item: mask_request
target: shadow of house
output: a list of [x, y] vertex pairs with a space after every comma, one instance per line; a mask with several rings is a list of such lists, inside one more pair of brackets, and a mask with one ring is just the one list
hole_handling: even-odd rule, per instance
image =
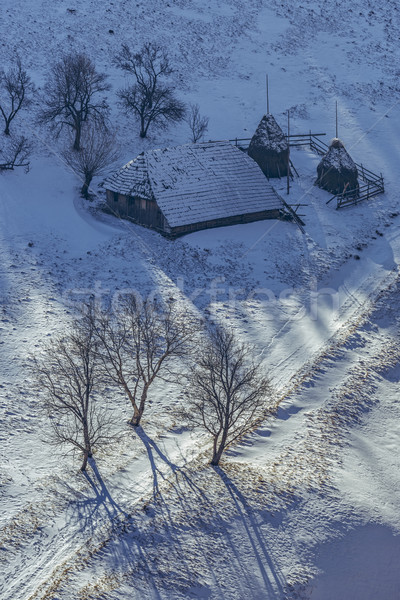
[[315, 183], [321, 188], [333, 194], [346, 194], [357, 195], [359, 187], [358, 178], [358, 171], [356, 165], [346, 150], [341, 140], [334, 138], [331, 143], [327, 152], [318, 165], [317, 170], [317, 179]]
[[267, 178], [279, 178], [288, 175], [289, 148], [287, 138], [273, 116], [269, 114], [263, 116], [250, 142], [248, 150], [248, 154], [260, 167]]
[[257, 164], [242, 151], [227, 142], [211, 142], [147, 151], [128, 163], [104, 182], [109, 210], [119, 216], [130, 219], [139, 224], [156, 230], [168, 237], [172, 238], [198, 230], [280, 217], [285, 210], [283, 201], [268, 182]]

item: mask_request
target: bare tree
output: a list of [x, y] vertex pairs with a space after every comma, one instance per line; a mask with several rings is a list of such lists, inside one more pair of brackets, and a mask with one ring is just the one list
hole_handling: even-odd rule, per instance
[[13, 120], [21, 109], [29, 107], [32, 102], [32, 96], [35, 90], [34, 85], [30, 77], [23, 68], [20, 57], [17, 55], [11, 67], [6, 72], [3, 68], [0, 72], [0, 112], [4, 120], [5, 126], [4, 133], [10, 136], [10, 125]]
[[179, 311], [172, 301], [162, 306], [159, 302], [149, 300], [139, 303], [133, 295], [128, 295], [117, 318], [112, 315], [110, 310], [100, 312], [88, 311], [89, 318], [93, 324], [98, 338], [100, 356], [106, 376], [124, 391], [132, 406], [134, 412], [129, 424], [135, 426], [139, 425], [146, 406], [149, 390], [156, 379], [176, 381], [176, 360], [188, 357], [196, 327], [186, 314]]
[[151, 43], [146, 43], [138, 53], [133, 53], [127, 45], [123, 45], [121, 51], [117, 56], [115, 61], [118, 67], [134, 76], [135, 83], [118, 92], [122, 106], [129, 112], [133, 112], [139, 120], [140, 126], [140, 137], [146, 137], [149, 127], [152, 123], [164, 128], [173, 122], [180, 122], [185, 117], [185, 105], [175, 97], [173, 87], [165, 81], [173, 72], [168, 55], [161, 46]]
[[118, 159], [120, 154], [116, 144], [115, 135], [108, 130], [104, 124], [100, 123], [85, 124], [82, 134], [80, 150], [75, 151], [68, 148], [62, 153], [64, 158], [67, 163], [82, 180], [82, 184], [81, 193], [85, 198], [89, 198], [89, 187], [93, 178], [101, 174], [113, 163]]
[[98, 340], [91, 328], [81, 326], [77, 320], [70, 333], [46, 346], [42, 357], [33, 359], [33, 369], [37, 388], [43, 395], [44, 408], [50, 420], [52, 432], [49, 442], [55, 445], [67, 445], [82, 452], [83, 458], [81, 470], [86, 471], [88, 458], [92, 456], [94, 448], [109, 442], [113, 439], [110, 428], [112, 423], [112, 418], [102, 404], [99, 397], [103, 391], [103, 383], [98, 357]]
[[254, 428], [262, 416], [266, 416], [269, 411], [268, 401], [271, 397], [271, 391], [268, 380], [263, 374], [261, 364], [253, 362], [252, 355], [253, 349], [248, 345], [236, 343], [232, 333], [219, 328], [210, 334], [209, 339], [200, 346], [197, 356], [196, 367], [191, 375], [187, 405], [181, 410], [191, 422], [203, 428], [213, 436], [213, 452], [211, 464], [218, 465], [224, 451], [228, 446]]
[[98, 95], [110, 89], [110, 85], [106, 83], [106, 74], [98, 73], [92, 60], [85, 53], [72, 53], [65, 56], [51, 68], [45, 86], [43, 100], [44, 107], [39, 114], [38, 121], [42, 124], [50, 124], [58, 135], [63, 127], [69, 128], [74, 134], [74, 141], [73, 146], [74, 150], [80, 150], [81, 137], [83, 125], [89, 121], [104, 123], [108, 112], [108, 105], [105, 99], [99, 99]]
[[1, 156], [0, 159], [0, 170], [12, 170], [16, 167], [25, 167], [28, 171], [30, 163], [29, 160], [32, 150], [32, 144], [28, 139], [21, 135], [20, 137], [12, 138], [5, 148], [0, 151]]
[[186, 122], [188, 123], [191, 133], [191, 142], [196, 143], [202, 139], [204, 135], [208, 128], [209, 119], [206, 117], [200, 115], [200, 108], [198, 104], [191, 104], [189, 114], [187, 115]]

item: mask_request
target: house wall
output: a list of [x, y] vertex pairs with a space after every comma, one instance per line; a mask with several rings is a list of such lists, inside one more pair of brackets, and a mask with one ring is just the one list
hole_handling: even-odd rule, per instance
[[243, 224], [261, 220], [274, 219], [280, 218], [281, 214], [280, 209], [264, 211], [263, 212], [242, 215], [191, 224], [179, 227], [173, 227], [166, 235], [171, 238], [175, 238], [188, 233], [206, 229], [233, 225], [236, 224]]
[[170, 238], [175, 238], [188, 233], [205, 229], [239, 224], [248, 223], [260, 220], [273, 219], [277, 219], [281, 216], [279, 209], [235, 216], [196, 223], [171, 228], [155, 201], [150, 200], [137, 197], [131, 197], [115, 193], [107, 189], [107, 202], [110, 209], [122, 217], [127, 217], [142, 225], [155, 229]]
[[107, 203], [110, 209], [122, 217], [128, 217], [139, 224], [150, 227], [162, 232], [168, 232], [170, 229], [166, 220], [155, 201], [135, 196], [133, 197], [120, 194], [107, 190]]

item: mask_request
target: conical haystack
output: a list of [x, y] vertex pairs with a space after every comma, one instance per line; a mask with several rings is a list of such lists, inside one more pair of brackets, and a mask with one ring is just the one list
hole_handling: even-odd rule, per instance
[[289, 149], [286, 137], [273, 116], [269, 114], [263, 116], [251, 140], [248, 150], [248, 155], [256, 161], [264, 173], [269, 178], [274, 178], [286, 176], [288, 171], [288, 157]]
[[322, 159], [317, 168], [317, 178], [316, 183], [319, 187], [328, 191], [334, 194], [348, 193], [357, 194], [359, 189], [358, 178], [358, 171], [354, 162], [344, 147], [343, 143], [339, 139], [334, 138], [331, 143], [329, 149]]

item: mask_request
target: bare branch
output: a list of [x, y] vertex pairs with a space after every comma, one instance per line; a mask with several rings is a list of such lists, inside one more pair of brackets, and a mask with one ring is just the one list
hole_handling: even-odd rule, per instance
[[191, 135], [191, 142], [196, 143], [200, 141], [204, 136], [208, 128], [209, 119], [200, 115], [200, 109], [198, 104], [191, 104], [189, 113], [186, 119], [190, 129]]
[[25, 167], [26, 170], [29, 170], [30, 163], [29, 160], [33, 147], [31, 142], [23, 136], [11, 139], [6, 148], [1, 151], [2, 157], [0, 160], [0, 170], [12, 170], [16, 167]]
[[10, 125], [13, 120], [21, 109], [29, 107], [32, 102], [32, 96], [35, 91], [35, 87], [30, 77], [23, 68], [20, 57], [17, 55], [8, 71], [0, 70], [0, 113], [4, 120], [5, 126], [4, 133], [10, 136]]
[[82, 184], [81, 193], [85, 198], [89, 198], [89, 187], [93, 178], [100, 175], [114, 163], [119, 158], [120, 154], [116, 144], [115, 134], [111, 133], [102, 123], [91, 123], [84, 126], [81, 139], [81, 146], [79, 151], [75, 151], [69, 148], [64, 150], [62, 154], [67, 163], [82, 180]]
[[227, 446], [254, 428], [262, 416], [266, 416], [269, 411], [269, 404], [272, 394], [268, 379], [263, 375], [260, 364], [254, 363], [252, 359], [252, 347], [236, 343], [233, 332], [227, 332], [220, 328], [210, 333], [209, 338], [199, 348], [195, 367], [191, 377], [187, 405], [181, 411], [191, 422], [203, 428], [213, 436], [213, 453], [211, 464], [218, 465], [222, 455]]
[[39, 114], [38, 121], [42, 124], [50, 124], [58, 136], [63, 127], [67, 127], [73, 131], [75, 137], [73, 148], [79, 151], [83, 125], [89, 121], [93, 121], [97, 123], [104, 123], [108, 113], [109, 108], [105, 99], [97, 99], [98, 94], [109, 90], [110, 86], [106, 81], [107, 76], [96, 71], [95, 65], [89, 57], [82, 53], [72, 53], [65, 56], [51, 68], [45, 87], [45, 93], [43, 97], [43, 107]]
[[32, 359], [32, 367], [36, 383], [36, 389], [42, 398], [44, 410], [48, 417], [52, 433], [48, 440], [53, 444], [71, 446], [81, 451], [83, 455], [82, 471], [86, 469], [88, 459], [96, 447], [109, 443], [115, 439], [110, 429], [114, 418], [99, 399], [104, 391], [104, 384], [98, 358], [97, 340], [92, 329], [75, 322], [71, 331], [65, 336], [45, 346], [42, 357]]
[[89, 310], [87, 314], [92, 324], [99, 343], [99, 355], [102, 362], [104, 371], [123, 391], [128, 396], [134, 412], [130, 423], [135, 426], [139, 425], [146, 405], [149, 390], [156, 379], [176, 381], [176, 361], [184, 359], [190, 354], [192, 341], [195, 334], [196, 326], [187, 314], [181, 312], [171, 303], [164, 305], [148, 300], [139, 305], [134, 295], [126, 297], [118, 316], [112, 316], [109, 310], [105, 312]]
[[140, 124], [140, 137], [146, 137], [149, 127], [152, 123], [163, 128], [167, 127], [170, 123], [181, 121], [185, 115], [185, 105], [174, 96], [174, 88], [162, 81], [173, 73], [167, 53], [162, 47], [156, 44], [146, 43], [138, 53], [132, 52], [127, 45], [123, 45], [121, 51], [116, 57], [115, 62], [118, 67], [134, 76], [135, 82], [118, 92], [122, 107], [127, 111], [135, 114]]

